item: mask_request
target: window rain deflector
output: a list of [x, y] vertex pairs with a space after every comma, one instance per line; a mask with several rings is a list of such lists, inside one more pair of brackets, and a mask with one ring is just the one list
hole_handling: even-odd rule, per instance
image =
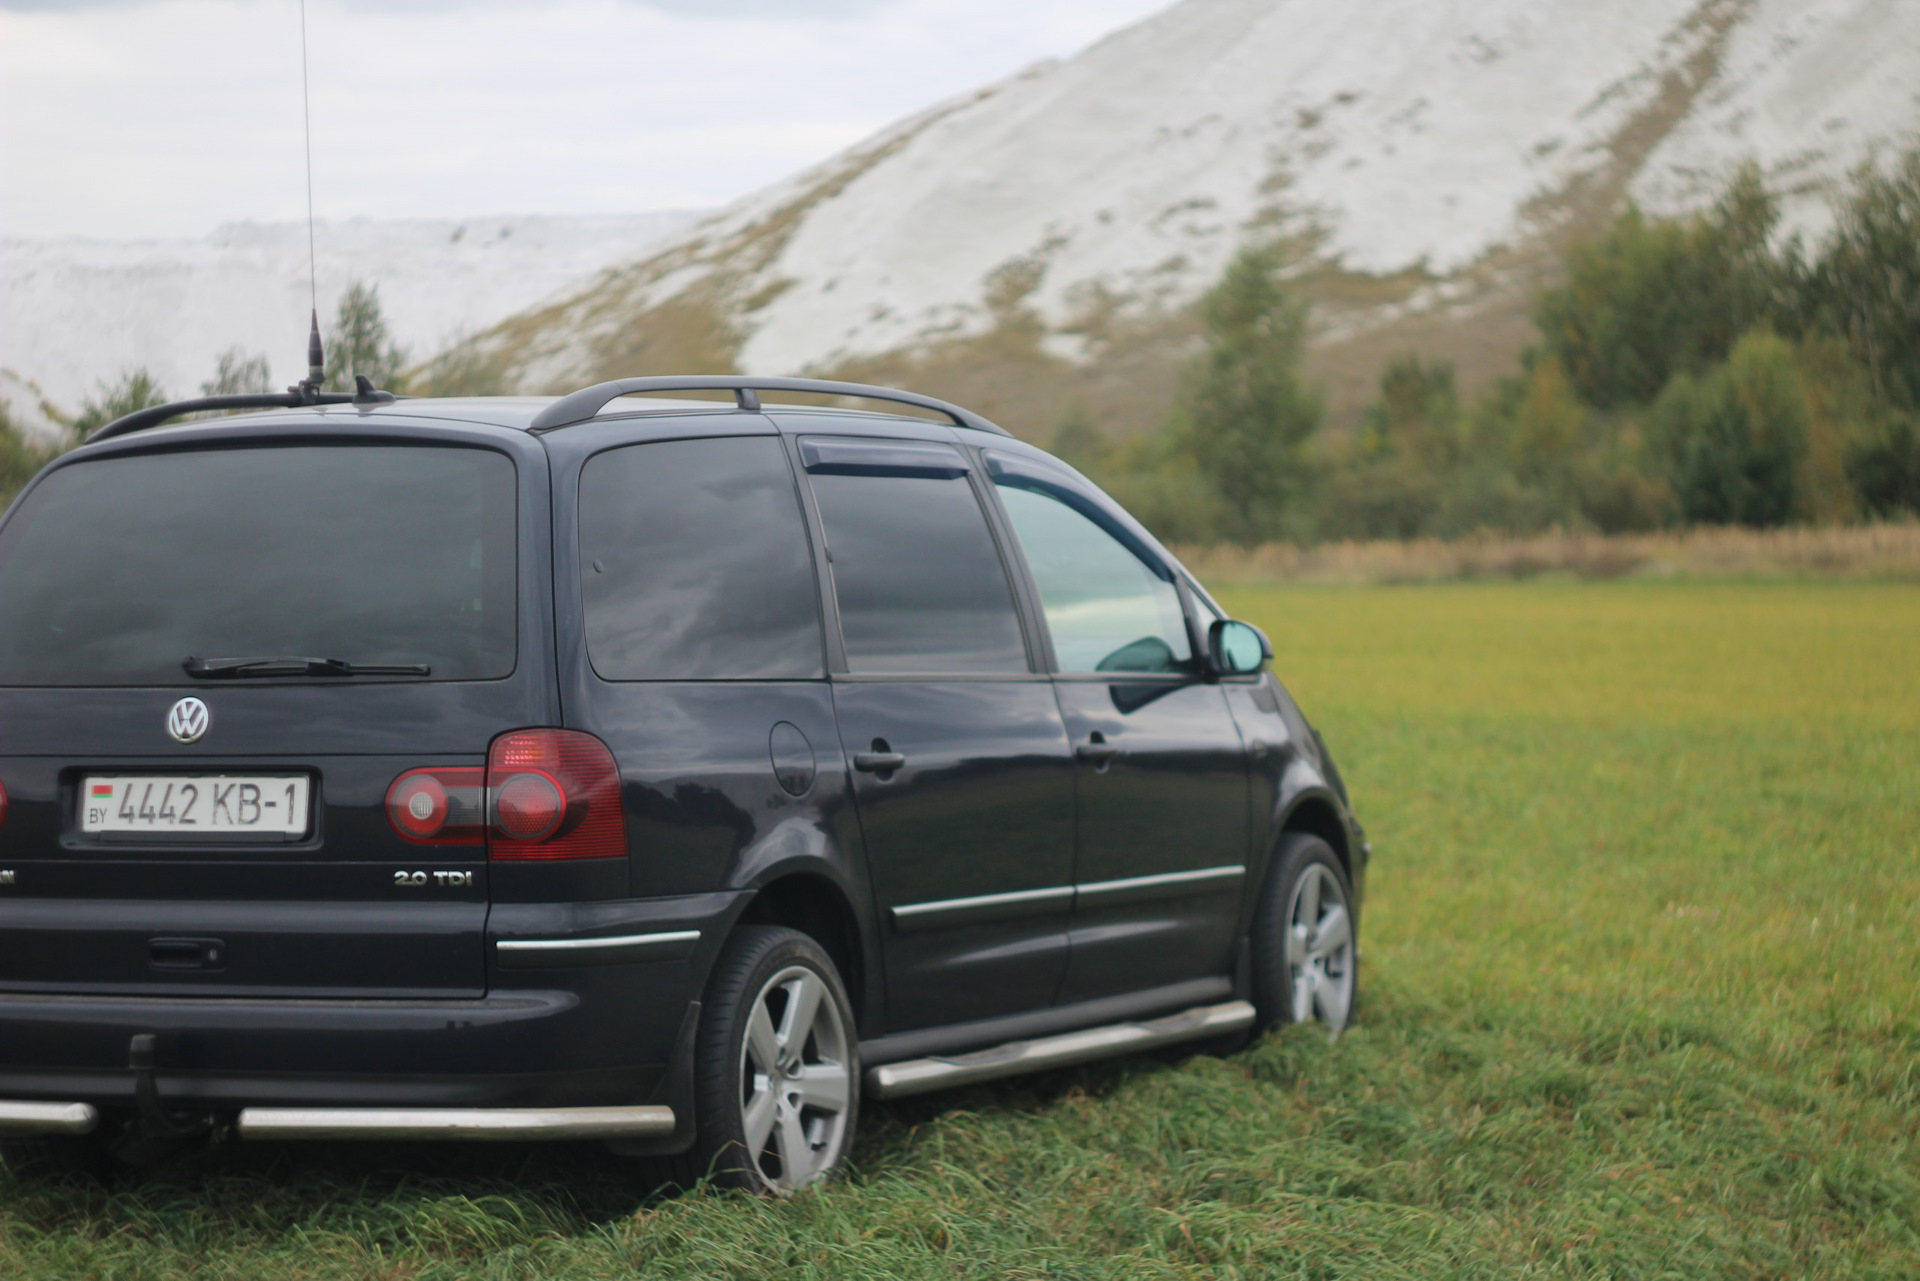
[[968, 472], [966, 460], [957, 449], [936, 443], [809, 438], [799, 441], [804, 467], [810, 474], [887, 476], [929, 478], [961, 478]]

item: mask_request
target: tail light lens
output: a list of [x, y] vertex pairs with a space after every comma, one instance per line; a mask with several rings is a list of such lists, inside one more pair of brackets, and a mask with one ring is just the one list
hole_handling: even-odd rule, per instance
[[0, 783], [0, 827], [4, 827], [8, 807], [7, 794], [3, 783]]
[[[394, 779], [385, 802], [391, 827], [406, 841], [423, 845], [485, 844], [494, 860], [537, 861], [622, 857], [628, 852], [617, 769], [609, 749], [591, 734], [557, 729], [535, 729], [510, 732], [493, 740], [486, 767], [431, 767], [411, 770]], [[0, 793], [0, 821], [4, 816], [4, 796]]]
[[526, 771], [512, 774], [497, 790], [495, 797], [495, 825], [502, 834], [517, 841], [537, 842], [553, 834], [566, 816], [566, 800], [558, 783], [545, 772]]
[[387, 793], [386, 806], [390, 824], [399, 835], [410, 842], [433, 845], [480, 844], [486, 837], [485, 770], [479, 767], [441, 767], [410, 770], [396, 778]]
[[493, 824], [488, 853], [493, 860], [533, 861], [625, 857], [627, 847], [617, 768], [609, 750], [600, 740], [584, 732], [533, 728], [496, 737], [489, 752], [488, 791], [493, 800]]

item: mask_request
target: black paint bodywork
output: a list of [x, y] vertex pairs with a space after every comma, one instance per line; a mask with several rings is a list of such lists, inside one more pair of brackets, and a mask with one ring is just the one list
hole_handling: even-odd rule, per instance
[[[1367, 845], [1318, 738], [1273, 676], [1055, 676], [1036, 596], [979, 451], [1055, 466], [1041, 451], [986, 432], [913, 418], [796, 407], [666, 406], [537, 434], [526, 428], [548, 401], [496, 399], [293, 410], [137, 432], [67, 454], [48, 471], [136, 452], [372, 439], [493, 449], [511, 458], [519, 477], [518, 660], [507, 679], [458, 683], [275, 681], [193, 689], [212, 707], [214, 730], [185, 746], [162, 729], [179, 688], [0, 688], [0, 779], [10, 800], [0, 842], [0, 1005], [0, 1096], [131, 1104], [130, 1037], [155, 1035], [159, 1094], [170, 1105], [218, 1114], [249, 1105], [511, 1105], [668, 1102], [690, 1116], [684, 1060], [709, 967], [736, 922], [780, 921], [815, 933], [844, 969], [868, 1064], [1171, 1010], [1247, 990], [1243, 939], [1267, 860], [1284, 828], [1305, 828], [1331, 841], [1363, 894]], [[780, 439], [793, 466], [821, 608], [824, 680], [606, 681], [585, 649], [576, 509], [581, 468], [595, 454], [633, 442], [755, 434]], [[849, 676], [835, 613], [830, 564], [797, 441], [800, 436], [938, 442], [961, 450], [1012, 579], [1030, 670], [966, 679]], [[382, 798], [396, 775], [419, 766], [481, 765], [496, 734], [528, 726], [564, 726], [600, 736], [619, 765], [630, 856], [562, 864], [488, 862], [481, 847], [407, 845], [387, 826]], [[219, 769], [309, 771], [315, 782], [315, 828], [307, 838], [271, 846], [88, 841], [76, 833], [76, 790], [84, 773]], [[615, 952], [593, 964], [496, 950], [497, 941], [699, 931], [699, 942], [642, 960]], [[1083, 479], [1061, 472], [1179, 579], [1198, 653], [1215, 608], [1153, 538]], [[1238, 864], [1244, 875], [1137, 893], [1114, 881]], [[949, 908], [952, 900], [1092, 884], [1105, 892]], [[855, 770], [852, 757], [882, 745], [906, 759], [891, 771]], [[1075, 755], [1095, 731], [1122, 749], [1112, 761]], [[396, 872], [428, 871], [428, 885], [399, 887]], [[438, 884], [440, 872], [472, 872], [469, 885]]]

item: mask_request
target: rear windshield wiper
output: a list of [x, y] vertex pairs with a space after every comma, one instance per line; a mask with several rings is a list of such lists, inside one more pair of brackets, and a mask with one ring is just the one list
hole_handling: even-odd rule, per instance
[[227, 657], [203, 659], [190, 656], [181, 664], [188, 675], [200, 679], [232, 679], [295, 676], [345, 677], [362, 676], [428, 676], [431, 668], [424, 664], [355, 664], [340, 659], [297, 656], [275, 657]]

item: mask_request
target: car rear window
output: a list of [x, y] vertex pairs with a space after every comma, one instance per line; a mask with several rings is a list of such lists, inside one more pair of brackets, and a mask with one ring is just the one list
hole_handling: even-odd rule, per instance
[[425, 666], [434, 681], [503, 678], [515, 665], [516, 589], [515, 467], [504, 454], [478, 448], [366, 445], [231, 448], [136, 455], [74, 463], [51, 474], [27, 495], [0, 534], [0, 685], [200, 685], [182, 668], [186, 659], [312, 657], [360, 665]]

